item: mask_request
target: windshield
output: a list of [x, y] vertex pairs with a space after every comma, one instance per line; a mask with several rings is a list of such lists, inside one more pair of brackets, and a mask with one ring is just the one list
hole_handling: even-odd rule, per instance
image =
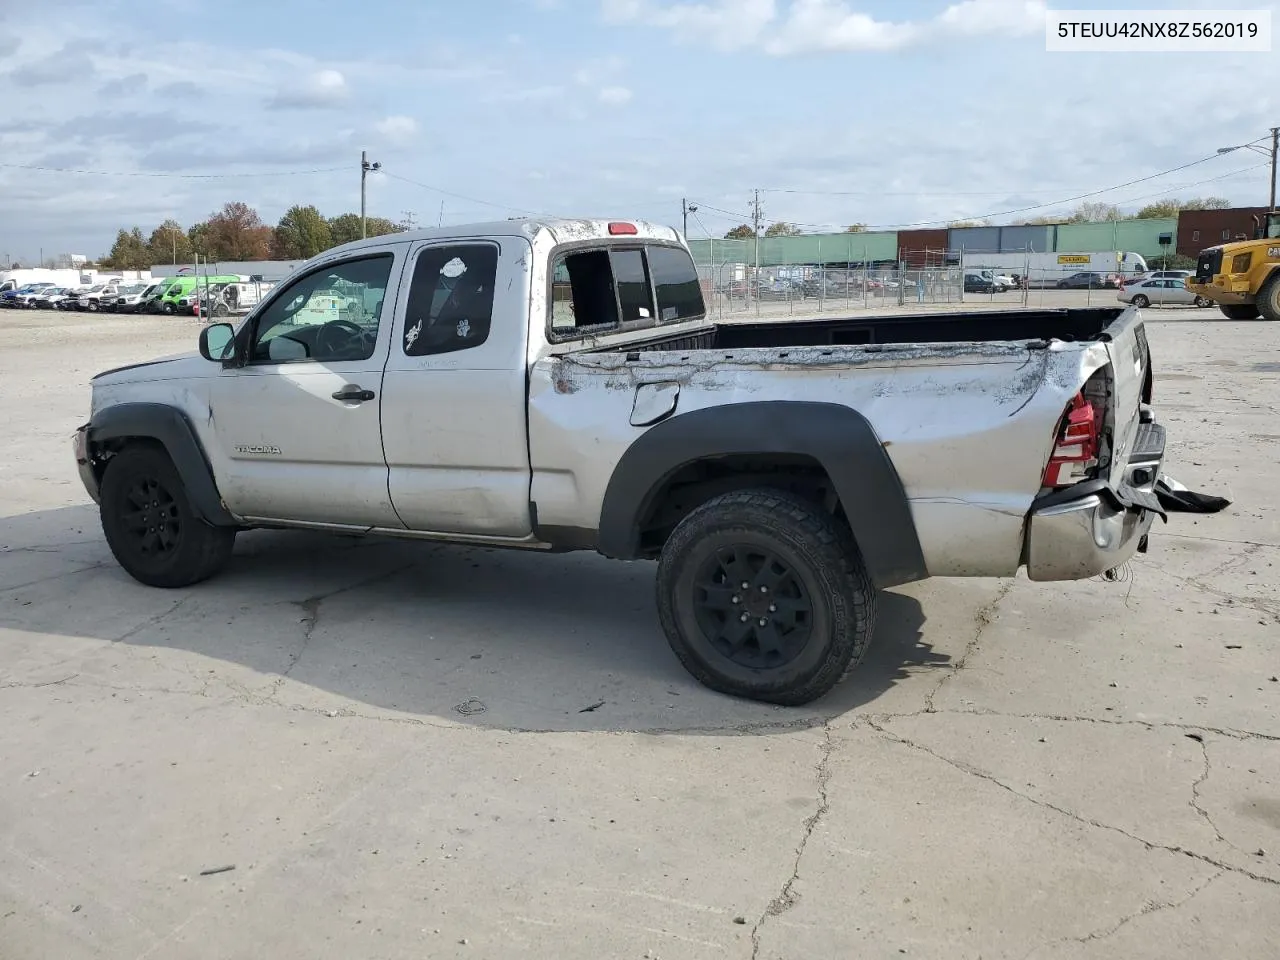
[[1269, 239], [1280, 239], [1280, 212], [1276, 212], [1267, 214], [1264, 234], [1264, 238]]

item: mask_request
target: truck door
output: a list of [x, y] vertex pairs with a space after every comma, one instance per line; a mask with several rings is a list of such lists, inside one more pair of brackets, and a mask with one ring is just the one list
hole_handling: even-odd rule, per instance
[[384, 365], [392, 335], [391, 317], [407, 243], [392, 249], [328, 262], [292, 280], [238, 333], [237, 346], [248, 359], [243, 366], [223, 369], [210, 386], [210, 423], [218, 438], [209, 454], [222, 460], [214, 466], [221, 492], [232, 512], [248, 518], [396, 528], [402, 528], [389, 499], [379, 420]]
[[430, 241], [413, 246], [401, 292], [383, 386], [382, 427], [391, 499], [400, 518], [411, 530], [519, 538], [531, 534], [526, 396], [526, 352], [530, 305], [531, 246], [524, 238], [502, 238]]

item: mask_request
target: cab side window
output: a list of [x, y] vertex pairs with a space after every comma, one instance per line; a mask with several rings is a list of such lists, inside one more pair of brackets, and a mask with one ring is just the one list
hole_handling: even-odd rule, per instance
[[299, 278], [285, 288], [268, 306], [257, 320], [250, 349], [251, 362], [258, 363], [303, 362], [334, 362], [370, 359], [375, 349], [380, 318], [393, 260], [392, 254], [388, 253], [328, 265]]
[[495, 244], [484, 242], [426, 247], [418, 255], [409, 292], [402, 341], [404, 355], [418, 357], [449, 353], [474, 348], [487, 341], [491, 327], [499, 250]]

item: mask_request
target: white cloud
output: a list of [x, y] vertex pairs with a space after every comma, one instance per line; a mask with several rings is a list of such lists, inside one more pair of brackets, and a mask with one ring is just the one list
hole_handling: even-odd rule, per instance
[[631, 89], [620, 86], [609, 86], [601, 89], [598, 93], [598, 98], [602, 103], [614, 105], [619, 105], [624, 104], [631, 100], [633, 95]]
[[881, 20], [855, 9], [842, 0], [792, 0], [784, 5], [776, 0], [717, 0], [705, 3], [655, 3], [644, 0], [603, 0], [602, 11], [607, 23], [639, 23], [672, 31], [680, 40], [705, 43], [722, 52], [754, 47], [776, 57], [816, 52], [890, 51], [958, 35], [1029, 35], [1043, 29], [1047, 6], [1044, 0], [960, 0], [930, 19]]
[[375, 129], [385, 139], [393, 143], [403, 143], [413, 138], [418, 133], [419, 125], [414, 118], [401, 115], [394, 115], [386, 117], [375, 124]]
[[269, 106], [280, 109], [303, 109], [328, 108], [340, 105], [348, 99], [350, 92], [344, 76], [340, 71], [333, 69], [322, 69], [311, 74], [302, 84], [285, 88], [279, 91], [273, 99], [269, 102]]

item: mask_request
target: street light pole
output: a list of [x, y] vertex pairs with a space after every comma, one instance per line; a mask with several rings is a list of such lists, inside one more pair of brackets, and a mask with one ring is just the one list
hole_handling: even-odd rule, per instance
[[380, 169], [381, 164], [377, 162], [369, 163], [366, 151], [362, 151], [361, 158], [361, 229], [362, 239], [367, 238], [366, 221], [366, 182], [368, 173]]

